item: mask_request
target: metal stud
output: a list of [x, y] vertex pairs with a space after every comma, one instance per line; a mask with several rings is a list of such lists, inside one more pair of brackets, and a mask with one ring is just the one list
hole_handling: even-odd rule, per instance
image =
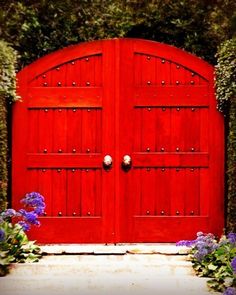
[[177, 209], [176, 214], [177, 215], [181, 214], [180, 213]]
[[194, 215], [194, 211], [192, 210], [190, 213], [190, 215]]
[[75, 171], [74, 167], [72, 170], [73, 174]]
[[149, 56], [147, 56], [147, 60], [150, 60], [152, 58]]
[[162, 147], [161, 150], [163, 153], [165, 149]]
[[87, 172], [89, 172], [89, 169], [84, 170]]
[[165, 168], [162, 168], [161, 171], [164, 172], [165, 170]]
[[89, 217], [91, 215], [90, 211], [88, 211], [87, 214]]
[[181, 111], [180, 110], [179, 106], [178, 108], [176, 108], [177, 111]]
[[70, 63], [73, 65], [76, 63], [73, 61]]
[[179, 69], [181, 67], [178, 65], [176, 65], [176, 68]]
[[150, 152], [150, 148], [148, 146], [146, 149], [147, 152]]
[[195, 73], [192, 72], [191, 75], [192, 77], [195, 76]]
[[44, 149], [43, 152], [46, 153], [47, 153], [47, 149]]
[[161, 59], [163, 60], [160, 62], [165, 63], [165, 59]]
[[86, 86], [90, 86], [90, 82], [88, 80], [86, 83]]
[[164, 79], [163, 81], [162, 79], [161, 84], [164, 85], [165, 83]]
[[149, 111], [151, 111], [151, 108], [146, 109]]
[[149, 209], [148, 211], [147, 209], [146, 214], [149, 215], [150, 213]]
[[163, 107], [162, 110], [163, 111], [165, 111], [167, 109]]
[[46, 77], [46, 75], [44, 73], [42, 77], [44, 80]]
[[60, 69], [60, 67], [57, 67], [56, 70], [59, 71]]
[[44, 109], [45, 112], [48, 112], [48, 109]]
[[85, 60], [87, 63], [89, 60], [88, 56]]
[[151, 85], [151, 81], [147, 81], [147, 85]]
[[189, 82], [193, 85], [195, 82], [192, 80]]
[[194, 152], [195, 150], [194, 146], [193, 148], [192, 146], [191, 151]]
[[42, 169], [42, 172], [46, 172], [46, 169]]
[[58, 109], [59, 112], [62, 112], [62, 109]]
[[58, 212], [58, 216], [62, 216], [62, 212], [60, 212], [62, 211]]
[[166, 214], [165, 213], [162, 209], [161, 214], [162, 215]]
[[48, 85], [47, 82], [44, 82], [43, 85], [44, 86], [46, 87]]
[[149, 173], [150, 172], [150, 168], [149, 167], [146, 169]]
[[177, 85], [181, 84], [180, 83], [177, 79], [176, 84]]
[[72, 149], [72, 152], [75, 153], [76, 153], [76, 149]]
[[74, 112], [76, 112], [78, 110], [74, 108], [73, 111]]
[[179, 172], [181, 170], [178, 168], [176, 168], [176, 172]]
[[72, 86], [76, 86], [76, 82], [73, 81], [72, 84]]
[[90, 112], [92, 110], [88, 109], [87, 108], [87, 112]]
[[176, 151], [179, 152], [180, 150], [179, 146], [178, 148], [177, 146]]
[[192, 108], [191, 111], [195, 111], [195, 108]]
[[60, 86], [63, 84], [60, 82], [58, 82], [57, 85]]
[[58, 149], [58, 153], [62, 153], [62, 149]]
[[45, 212], [42, 214], [45, 216], [47, 216], [47, 213]]
[[57, 169], [57, 173], [58, 171], [60, 174], [61, 170], [62, 169]]
[[86, 151], [88, 153], [90, 153], [90, 149], [88, 147]]
[[75, 216], [76, 216], [76, 212], [73, 212], [72, 215]]
[[194, 168], [191, 168], [190, 171], [193, 172], [194, 170]]

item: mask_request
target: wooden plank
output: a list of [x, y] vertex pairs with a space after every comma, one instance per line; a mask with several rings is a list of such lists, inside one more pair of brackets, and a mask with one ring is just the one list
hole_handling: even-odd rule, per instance
[[155, 215], [155, 169], [148, 168], [146, 169], [142, 169], [141, 172], [141, 179], [140, 179], [142, 183], [141, 190], [141, 215]]
[[155, 152], [156, 150], [156, 116], [155, 109], [151, 108], [143, 108], [142, 111], [142, 120], [141, 127], [142, 125], [141, 134], [141, 151], [146, 152]]
[[32, 228], [28, 234], [30, 239], [34, 239], [41, 243], [51, 244], [52, 242], [57, 243], [94, 243], [95, 240], [98, 243], [103, 243], [107, 241], [103, 239], [101, 230], [102, 226], [103, 219], [100, 217], [54, 217], [50, 218], [44, 217], [40, 218], [41, 226], [36, 228], [32, 227]]
[[163, 107], [164, 108], [157, 108], [156, 111], [157, 116], [156, 121], [156, 128], [157, 132], [156, 137], [156, 149], [158, 152], [162, 151], [167, 151], [167, 152], [171, 150], [171, 110], [172, 109]]
[[208, 232], [209, 226], [209, 217], [189, 216], [134, 216], [134, 237], [133, 242], [176, 242], [180, 240], [187, 239], [195, 239], [198, 231]]
[[185, 189], [186, 193], [185, 198], [185, 215], [199, 215], [199, 194], [200, 190], [199, 169], [186, 169], [186, 174]]
[[66, 216], [67, 212], [66, 211], [66, 206], [67, 192], [66, 188], [67, 184], [67, 173], [66, 169], [53, 169], [52, 172], [53, 185], [52, 188], [53, 195], [52, 202], [52, 215], [57, 217], [59, 218], [62, 216]]
[[51, 169], [37, 169], [38, 173], [38, 180], [39, 178], [38, 186], [39, 190], [38, 188], [39, 193], [43, 195], [45, 199], [46, 209], [45, 207], [45, 212], [46, 216], [51, 216], [52, 214], [52, 209], [53, 205], [52, 198], [52, 188], [53, 184], [52, 171]]
[[27, 157], [27, 167], [30, 168], [95, 168], [102, 167], [102, 156], [97, 154], [65, 154], [61, 153], [63, 154], [28, 154]]
[[53, 139], [53, 152], [56, 153], [63, 153], [67, 152], [67, 111], [68, 110], [59, 108], [54, 110], [53, 111], [53, 135], [52, 133]]
[[32, 110], [28, 112], [29, 119], [28, 134], [28, 138], [27, 151], [35, 153], [39, 151], [39, 128], [41, 128], [41, 126], [39, 124], [39, 111], [37, 110]]
[[61, 107], [65, 108], [80, 107], [89, 107], [93, 108], [102, 107], [102, 88], [98, 87], [36, 87], [32, 88], [29, 88], [28, 95], [27, 103], [29, 108], [57, 108]]
[[208, 167], [209, 163], [209, 154], [207, 153], [193, 153], [195, 154], [189, 153], [167, 153], [165, 152], [161, 153], [157, 152], [159, 153], [133, 153], [132, 158], [134, 167], [189, 167]]
[[185, 110], [184, 108], [176, 107], [178, 108], [173, 108], [170, 110], [171, 116], [171, 128], [170, 132], [171, 134], [170, 139], [170, 143], [171, 147], [170, 151], [175, 152], [181, 152], [185, 151], [184, 148], [185, 140], [184, 133], [185, 129], [189, 127], [189, 124], [186, 124], [185, 115]]
[[208, 90], [207, 87], [201, 86], [195, 86], [194, 93], [190, 86], [183, 85], [182, 87], [181, 85], [177, 87], [172, 86], [168, 86], [162, 87], [163, 86], [143, 87], [136, 87], [134, 90], [135, 106], [154, 106], [158, 107], [173, 106], [189, 106], [208, 107], [209, 103], [209, 99], [207, 93]]
[[166, 216], [170, 214], [170, 209], [171, 191], [171, 187], [169, 184], [171, 177], [171, 169], [166, 168], [162, 168], [160, 169], [156, 169], [156, 196], [156, 215], [162, 216]]
[[[170, 176], [171, 174], [170, 181], [171, 190], [170, 201], [170, 214], [173, 216], [179, 216], [184, 215], [184, 210], [185, 190], [185, 184], [186, 186], [185, 179], [185, 169], [177, 168], [175, 169], [170, 169]], [[166, 181], [166, 185], [168, 185], [167, 183]]]
[[38, 110], [30, 110], [30, 112], [38, 112], [39, 115], [38, 126], [39, 131], [38, 134], [39, 147], [38, 151], [41, 153], [51, 153], [53, 150], [53, 141], [54, 135], [53, 137], [54, 129], [53, 131], [54, 114], [53, 110], [49, 110], [45, 111], [45, 110], [40, 109]]
[[81, 114], [82, 110], [80, 109], [74, 108], [72, 109], [68, 109], [67, 112], [67, 127], [68, 125], [67, 132], [67, 152], [70, 153], [80, 153], [82, 152], [81, 145], [82, 135], [81, 131], [82, 121]]
[[67, 206], [67, 216], [77, 217], [81, 215], [81, 170], [72, 168], [73, 169], [68, 169], [67, 174], [67, 198], [66, 202]]

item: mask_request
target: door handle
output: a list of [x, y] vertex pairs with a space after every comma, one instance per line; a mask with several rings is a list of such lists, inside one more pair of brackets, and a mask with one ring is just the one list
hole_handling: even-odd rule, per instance
[[123, 158], [121, 165], [123, 169], [123, 170], [128, 171], [131, 169], [132, 164], [132, 160], [130, 156], [128, 155], [124, 155]]
[[112, 168], [112, 163], [113, 161], [111, 156], [109, 155], [105, 155], [103, 159], [103, 166], [105, 170], [108, 170]]

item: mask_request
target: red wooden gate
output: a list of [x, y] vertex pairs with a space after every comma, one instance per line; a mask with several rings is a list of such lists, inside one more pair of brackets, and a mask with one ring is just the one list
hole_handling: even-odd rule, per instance
[[[155, 42], [133, 39], [116, 39], [92, 42], [69, 47], [40, 59], [23, 70], [18, 74], [19, 92], [23, 101], [15, 103], [13, 111], [13, 176], [12, 187], [14, 207], [19, 207], [19, 201], [26, 192], [38, 191], [46, 197], [46, 215], [41, 218], [41, 227], [31, 231], [30, 237], [46, 243], [75, 242], [87, 243], [138, 242], [171, 242], [187, 238], [193, 238], [198, 230], [220, 234], [224, 225], [223, 193], [224, 173], [224, 148], [223, 117], [217, 112], [213, 86], [213, 67], [196, 57], [176, 48]], [[103, 161], [106, 154], [112, 158], [112, 166], [105, 165]], [[122, 163], [126, 154], [129, 161]]]

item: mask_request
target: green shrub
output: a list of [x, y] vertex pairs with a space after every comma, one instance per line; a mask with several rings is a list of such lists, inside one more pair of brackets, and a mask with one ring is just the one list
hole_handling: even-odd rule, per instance
[[6, 208], [7, 200], [8, 171], [7, 163], [8, 157], [8, 131], [7, 127], [8, 117], [8, 105], [13, 101], [17, 100], [16, 89], [16, 78], [15, 69], [16, 59], [16, 55], [15, 51], [4, 42], [0, 40], [0, 208]]
[[227, 214], [227, 230], [230, 231], [236, 232], [236, 164], [235, 166], [236, 160], [236, 61], [235, 57], [236, 47], [236, 38], [234, 38], [225, 42], [220, 46], [217, 54], [216, 79], [216, 93], [218, 102], [218, 106], [219, 110], [225, 113], [226, 119], [225, 121], [226, 125], [227, 153], [226, 154], [226, 167], [227, 185], [226, 200], [227, 208], [226, 206]]
[[236, 233], [230, 233], [226, 236], [222, 236], [218, 241], [212, 233], [206, 234], [199, 232], [195, 240], [188, 241], [184, 240], [177, 243], [178, 246], [186, 246], [191, 248], [189, 256], [190, 261], [192, 262], [192, 266], [198, 276], [202, 277], [206, 277], [210, 278], [207, 282], [209, 288], [215, 291], [224, 292], [227, 294], [227, 289], [230, 288], [236, 292]]

